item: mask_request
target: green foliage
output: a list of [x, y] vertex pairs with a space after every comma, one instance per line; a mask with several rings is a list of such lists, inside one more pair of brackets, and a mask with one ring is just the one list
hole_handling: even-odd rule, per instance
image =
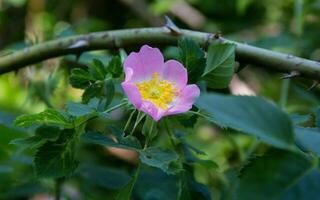
[[59, 126], [67, 128], [71, 128], [74, 126], [71, 122], [70, 118], [65, 112], [53, 109], [49, 109], [37, 114], [25, 115], [19, 116], [14, 122], [16, 126], [28, 127], [34, 124], [41, 125], [52, 125]]
[[282, 200], [293, 200], [312, 199], [317, 199], [319, 193], [320, 185], [319, 181], [320, 175], [319, 169], [314, 169], [306, 175], [300, 179], [299, 179], [298, 183], [285, 192], [279, 199]]
[[296, 127], [295, 129], [295, 133], [296, 139], [298, 144], [301, 145], [303, 150], [310, 151], [315, 153], [318, 155], [320, 155], [320, 149], [319, 145], [320, 139], [320, 129], [318, 128], [310, 128]]
[[72, 70], [69, 80], [69, 82], [73, 87], [77, 88], [84, 89], [84, 92], [82, 98], [83, 103], [87, 103], [93, 98], [99, 99], [99, 108], [106, 109], [110, 104], [114, 96], [115, 92], [115, 88], [113, 78], [119, 78], [122, 73], [122, 69], [120, 57], [116, 56], [111, 59], [106, 67], [99, 59], [94, 59], [92, 65], [91, 63], [87, 69], [83, 69], [77, 68]]
[[177, 200], [191, 200], [195, 199], [204, 200], [211, 200], [211, 196], [210, 192], [206, 186], [202, 184], [198, 183], [194, 180], [193, 179], [191, 174], [188, 171], [186, 172], [181, 173], [181, 177], [180, 184], [181, 184], [180, 189]]
[[75, 134], [73, 129], [65, 129], [60, 135], [59, 139], [55, 141], [49, 141], [45, 143], [40, 147], [37, 150], [34, 161], [36, 174], [40, 177], [45, 177], [58, 178], [68, 176], [70, 176], [78, 166], [78, 162], [75, 157], [76, 149], [75, 151], [76, 145], [76, 141]]
[[194, 40], [187, 38], [183, 38], [178, 41], [179, 52], [180, 54], [180, 59], [186, 68], [188, 72], [188, 82], [193, 83], [197, 82], [203, 73], [206, 65], [205, 64], [205, 55], [204, 51], [200, 48], [199, 44], [194, 41]]
[[175, 174], [181, 170], [181, 165], [180, 167], [178, 161], [179, 157], [174, 151], [170, 150], [165, 150], [158, 148], [154, 147], [150, 147], [142, 151], [140, 151], [140, 158], [141, 162], [150, 166], [156, 167], [159, 168], [165, 172], [169, 174]]
[[203, 75], [202, 76], [204, 80], [206, 80], [209, 88], [217, 89], [226, 88], [229, 84], [233, 75], [234, 71], [235, 63], [235, 49], [236, 45], [235, 44], [227, 43], [223, 43], [221, 44], [211, 44], [208, 49], [208, 53], [207, 58], [205, 70]]
[[137, 150], [141, 149], [141, 145], [139, 141], [133, 136], [125, 136], [127, 137], [121, 136], [116, 135], [117, 142], [115, 141], [111, 138], [100, 133], [89, 132], [85, 132], [81, 137], [82, 141], [87, 142], [85, 143], [98, 144], [104, 146], [106, 146], [120, 148], [131, 150]]
[[[140, 47], [131, 45], [122, 48], [122, 43], [111, 34], [106, 36], [113, 40], [116, 47], [120, 46], [119, 56], [112, 56], [117, 50], [111, 49], [66, 56], [61, 59], [39, 63], [25, 71], [0, 76], [0, 108], [11, 113], [39, 113], [18, 117], [15, 124], [21, 127], [12, 127], [15, 114], [0, 113], [0, 199], [36, 199], [43, 194], [53, 198], [54, 180], [39, 178], [44, 177], [55, 178], [64, 177], [61, 199], [123, 199], [160, 200], [167, 199], [258, 200], [262, 199], [297, 200], [318, 199], [320, 187], [319, 182], [320, 175], [318, 166], [320, 114], [319, 105], [319, 87], [307, 92], [313, 81], [302, 78], [291, 79], [287, 92], [288, 99], [283, 98], [282, 110], [260, 98], [252, 97], [217, 96], [210, 91], [218, 89], [225, 93], [229, 92], [227, 88], [234, 71], [234, 45], [225, 43], [201, 47], [190, 38], [182, 38], [176, 46], [158, 46], [167, 58], [180, 60], [188, 71], [189, 83], [197, 83], [203, 96], [199, 100], [200, 111], [194, 106], [191, 112], [168, 117], [173, 142], [169, 141], [164, 127], [141, 112], [132, 114], [132, 120], [127, 120], [132, 110], [131, 105], [111, 114], [104, 112], [123, 98], [119, 84], [123, 79], [122, 63], [130, 51]], [[158, 19], [161, 15], [169, 14], [179, 27], [213, 33], [202, 37], [203, 42], [220, 30], [226, 38], [290, 54], [297, 55], [314, 60], [320, 60], [319, 48], [320, 8], [319, 0], [260, 0], [233, 0], [222, 2], [218, 0], [190, 0], [181, 2], [169, 0], [152, 0], [138, 6], [145, 12], [139, 17], [132, 17], [137, 14], [131, 10], [131, 6], [123, 6], [121, 1], [85, 1], [41, 1], [41, 6], [31, 3], [27, 5], [25, 0], [4, 0], [1, 4], [0, 29], [2, 56], [43, 41], [94, 31], [118, 29], [126, 27], [159, 26]], [[249, 67], [239, 72], [238, 77], [257, 94], [275, 101], [279, 100], [280, 87], [279, 74]], [[113, 147], [135, 151], [144, 162], [128, 153], [119, 155], [110, 150], [106, 152], [104, 147]], [[78, 91], [66, 87], [67, 78], [74, 88], [83, 89], [82, 103], [68, 102], [72, 99], [78, 102]], [[176, 9], [189, 8], [188, 15], [180, 16]], [[61, 108], [62, 104], [67, 106], [63, 110], [51, 109], [45, 110], [45, 106], [52, 108]], [[295, 143], [302, 152], [292, 151]], [[225, 128], [215, 128], [210, 121]], [[32, 23], [26, 26], [26, 15]], [[242, 131], [245, 135], [224, 127]], [[78, 159], [81, 163], [75, 173]], [[90, 43], [92, 35], [85, 39]], [[125, 131], [121, 131], [125, 125], [129, 121]], [[39, 177], [35, 177], [33, 167]], [[70, 74], [64, 73], [72, 68]], [[104, 146], [99, 149], [95, 144]], [[141, 166], [136, 170], [138, 161]], [[82, 13], [88, 13], [84, 19]]]
[[119, 78], [122, 74], [123, 73], [122, 68], [122, 62], [120, 56], [114, 56], [109, 62], [109, 63], [107, 67], [107, 72], [111, 74], [113, 78]]
[[61, 131], [60, 128], [53, 126], [43, 125], [39, 127], [38, 127], [35, 132], [35, 135], [30, 137], [24, 138], [19, 138], [11, 141], [10, 144], [12, 144], [22, 146], [25, 148], [29, 148], [34, 149], [38, 148], [46, 142], [49, 141], [53, 141], [57, 140], [59, 136]]
[[76, 68], [71, 71], [71, 74], [69, 78], [69, 82], [73, 87], [78, 88], [84, 89], [85, 88], [89, 85], [90, 85], [90, 82], [94, 80], [94, 79], [89, 72], [83, 69], [79, 68]]
[[111, 168], [105, 167], [107, 166], [89, 164], [85, 164], [79, 167], [79, 172], [86, 182], [100, 186], [107, 189], [119, 189], [125, 186], [130, 180], [130, 176], [125, 172], [119, 169]]
[[130, 200], [131, 198], [131, 194], [134, 186], [136, 182], [140, 172], [140, 165], [139, 165], [135, 173], [127, 185], [122, 188], [119, 192], [116, 198], [116, 200]]
[[276, 199], [285, 192], [288, 188], [294, 184], [302, 177], [311, 169], [315, 167], [313, 161], [309, 158], [302, 154], [294, 153], [286, 151], [276, 151], [270, 152], [263, 156], [252, 159], [249, 164], [244, 167], [241, 172], [239, 183], [235, 196], [240, 200], [266, 199]]
[[294, 148], [294, 135], [291, 121], [288, 115], [271, 103], [259, 97], [245, 96], [231, 96], [216, 94], [204, 94], [199, 99], [197, 103], [198, 106], [209, 113], [208, 120], [222, 127], [229, 127], [250, 135], [258, 137], [259, 139], [268, 144], [281, 148], [290, 149]]
[[91, 76], [96, 80], [104, 80], [105, 76], [106, 76], [107, 72], [105, 68], [105, 67], [101, 61], [97, 59], [93, 59], [93, 63], [89, 66], [89, 69], [88, 69]]

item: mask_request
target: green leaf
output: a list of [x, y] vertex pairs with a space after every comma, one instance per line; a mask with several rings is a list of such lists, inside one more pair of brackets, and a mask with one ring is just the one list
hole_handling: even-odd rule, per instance
[[119, 78], [121, 76], [122, 72], [122, 65], [121, 58], [118, 56], [114, 56], [110, 61], [107, 66], [107, 72], [111, 74], [113, 78]]
[[311, 151], [315, 153], [319, 156], [320, 154], [320, 145], [319, 147], [320, 141], [320, 129], [318, 128], [311, 128], [295, 127], [295, 134], [298, 145], [303, 147], [303, 150]]
[[218, 164], [211, 160], [207, 160], [199, 159], [199, 160], [194, 163], [196, 163], [201, 165], [209, 169], [217, 169], [219, 168]]
[[196, 182], [193, 178], [191, 173], [189, 169], [187, 169], [187, 171], [180, 174], [180, 189], [178, 195], [177, 200], [191, 200], [195, 199], [200, 200], [211, 200], [211, 196], [210, 191], [208, 187], [202, 184]]
[[140, 171], [140, 164], [139, 164], [137, 169], [135, 173], [128, 184], [120, 190], [116, 198], [116, 200], [130, 200], [131, 198], [131, 194], [133, 190], [135, 184], [139, 175]]
[[107, 128], [116, 138], [119, 143], [125, 145], [138, 149], [141, 149], [141, 145], [138, 139], [135, 137], [131, 135], [125, 136], [125, 133], [114, 127], [110, 126], [107, 127]]
[[85, 104], [77, 103], [73, 102], [69, 102], [68, 104], [67, 102], [66, 108], [67, 112], [72, 116], [77, 117], [88, 115], [89, 115], [95, 112], [95, 109]]
[[14, 123], [17, 126], [28, 127], [34, 124], [43, 125], [49, 125], [60, 126], [66, 128], [72, 128], [73, 126], [69, 116], [65, 113], [61, 111], [53, 109], [48, 109], [38, 114], [22, 115], [18, 117], [17, 117]]
[[25, 138], [19, 138], [11, 141], [10, 144], [18, 145], [20, 146], [24, 146], [24, 148], [28, 148], [33, 149], [37, 148], [44, 144], [45, 142], [50, 141], [56, 141], [58, 138], [61, 132], [60, 128], [59, 127], [44, 125], [42, 125], [36, 129], [35, 134], [34, 136]]
[[205, 110], [209, 113], [208, 119], [220, 126], [224, 127], [228, 127], [259, 138], [261, 140], [266, 143], [280, 148], [293, 149], [294, 147], [294, 135], [291, 121], [288, 115], [273, 104], [259, 97], [247, 96], [239, 96], [223, 95], [211, 93], [200, 96], [197, 102], [198, 107]]
[[72, 102], [69, 102], [66, 107], [67, 112], [72, 116], [74, 116], [73, 122], [74, 120], [74, 126], [77, 127], [81, 125], [85, 122], [99, 115], [99, 114], [92, 106], [84, 104]]
[[320, 108], [318, 108], [315, 113], [316, 119], [315, 120], [316, 122], [315, 123], [317, 127], [320, 127]]
[[237, 199], [242, 200], [255, 200], [253, 199], [266, 200], [275, 199], [285, 192], [291, 185], [295, 184], [297, 180], [304, 176], [308, 171], [314, 167], [313, 162], [308, 159], [305, 155], [297, 153], [281, 150], [271, 152], [266, 155], [254, 159], [246, 166], [245, 166], [241, 172], [240, 179], [236, 194]]
[[80, 167], [79, 171], [82, 177], [84, 177], [86, 182], [89, 182], [89, 184], [95, 184], [102, 187], [109, 189], [119, 189], [125, 186], [130, 180], [130, 176], [123, 170], [110, 168], [106, 166], [102, 166], [90, 164], [85, 164]]
[[81, 140], [87, 143], [96, 144], [100, 145], [105, 146], [120, 148], [137, 151], [142, 148], [138, 140], [133, 136], [122, 137], [120, 141], [119, 140], [117, 137], [118, 142], [115, 141], [109, 137], [106, 136], [100, 133], [91, 132], [87, 132], [81, 135]]
[[95, 97], [100, 98], [101, 98], [102, 88], [103, 90], [103, 85], [100, 83], [96, 83], [92, 84], [86, 88], [82, 96], [82, 102], [84, 103], [88, 103], [90, 100], [91, 99]]
[[157, 136], [158, 132], [155, 121], [149, 116], [147, 116], [142, 129], [142, 134], [145, 135], [146, 139], [147, 137], [149, 141], [152, 141], [153, 138]]
[[93, 78], [94, 77], [97, 80], [104, 80], [105, 77], [107, 72], [106, 72], [105, 68], [103, 64], [100, 60], [96, 59], [93, 59], [93, 63], [89, 66], [89, 72]]
[[78, 162], [75, 158], [75, 141], [74, 136], [75, 134], [73, 129], [65, 129], [62, 133], [57, 141], [49, 141], [45, 143], [37, 150], [34, 161], [35, 165], [35, 169], [37, 176], [42, 177], [58, 178], [61, 177], [70, 176], [78, 166]]
[[94, 79], [89, 73], [89, 72], [83, 69], [77, 68], [76, 68], [71, 71], [71, 74], [69, 78], [69, 83], [75, 88], [79, 88], [83, 89], [87, 87], [90, 83], [90, 81], [93, 81]]
[[42, 125], [36, 129], [35, 136], [37, 136], [41, 138], [41, 139], [53, 141], [57, 140], [61, 132], [61, 129], [59, 127], [44, 125]]
[[293, 123], [293, 124], [297, 125], [305, 123], [311, 120], [311, 115], [304, 115], [294, 114], [290, 114], [290, 117]]
[[105, 109], [109, 106], [113, 99], [115, 92], [115, 87], [112, 79], [110, 78], [106, 79], [105, 78], [104, 85], [104, 94], [105, 98], [104, 109]]
[[185, 127], [186, 128], [193, 128], [194, 126], [197, 122], [198, 116], [194, 114], [190, 113], [183, 113], [185, 114], [181, 114], [176, 116], [175, 117], [181, 125]]
[[189, 38], [183, 38], [178, 41], [179, 52], [180, 54], [180, 58], [183, 64], [186, 68], [188, 72], [188, 79], [190, 83], [194, 83], [197, 82], [203, 73], [206, 65], [205, 64], [206, 60], [205, 59], [205, 55], [204, 51], [200, 48], [199, 44], [197, 43], [193, 40]]
[[15, 139], [11, 141], [10, 140], [10, 144], [17, 145], [21, 147], [22, 145], [24, 150], [26, 148], [35, 149], [39, 147], [45, 143], [46, 141], [47, 140], [43, 140], [41, 137], [37, 136], [31, 136], [33, 137], [21, 138]]
[[142, 163], [143, 163], [150, 166], [159, 168], [168, 174], [175, 174], [180, 170], [177, 165], [176, 167], [178, 160], [178, 156], [174, 151], [170, 150], [165, 150], [158, 148], [154, 147], [150, 147], [142, 151], [140, 151], [140, 155], [139, 157]]
[[234, 72], [235, 62], [235, 51], [236, 45], [234, 44], [228, 43], [225, 43], [221, 44], [211, 44], [208, 49], [208, 53], [207, 58], [205, 71], [203, 75], [203, 79], [207, 81], [208, 87], [212, 88], [213, 89], [220, 89], [228, 87], [229, 84], [232, 78]]
[[279, 199], [280, 200], [306, 200], [317, 199], [319, 198], [320, 184], [320, 175], [319, 170], [312, 170], [312, 171], [299, 180], [297, 184], [296, 184], [283, 194]]

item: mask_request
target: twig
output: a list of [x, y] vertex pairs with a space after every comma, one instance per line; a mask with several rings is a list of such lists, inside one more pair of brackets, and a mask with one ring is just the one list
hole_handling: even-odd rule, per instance
[[[285, 72], [297, 71], [300, 72], [301, 76], [310, 77], [316, 79], [320, 79], [320, 64], [319, 62], [272, 51], [224, 39], [212, 37], [212, 33], [207, 33], [180, 29], [181, 34], [177, 35], [173, 35], [171, 30], [166, 27], [160, 27], [158, 28], [149, 28], [127, 29], [92, 33], [64, 38], [38, 44], [31, 47], [20, 50], [6, 56], [0, 57], [0, 74], [16, 70], [26, 66], [32, 64], [51, 58], [72, 54], [78, 54], [85, 51], [112, 48], [120, 48], [134, 45], [151, 44], [175, 44], [180, 37], [188, 37], [204, 45], [209, 41], [210, 43], [227, 42], [236, 44], [236, 59], [240, 62], [251, 64], [261, 67], [274, 69]], [[78, 41], [86, 41], [81, 43]]]

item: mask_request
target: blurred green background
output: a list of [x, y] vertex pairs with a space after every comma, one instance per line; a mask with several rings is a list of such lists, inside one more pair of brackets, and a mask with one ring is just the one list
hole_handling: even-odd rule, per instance
[[[179, 27], [215, 33], [220, 32], [226, 38], [315, 60], [320, 60], [320, 0], [223, 0], [155, 0], [0, 0], [0, 57], [9, 54], [24, 47], [57, 38], [96, 31], [142, 27], [163, 26], [163, 16], [168, 15]], [[61, 108], [68, 100], [80, 101], [81, 91], [68, 86], [68, 76], [70, 69], [79, 65], [73, 56], [67, 56], [62, 58], [52, 59], [18, 71], [0, 75], [0, 199], [49, 199], [54, 184], [49, 180], [35, 180], [32, 169], [32, 150], [24, 152], [23, 148], [8, 144], [10, 140], [21, 137], [25, 137], [28, 131], [16, 128], [10, 125], [17, 114], [39, 112], [50, 106]], [[245, 161], [254, 141], [249, 137], [235, 133], [231, 134], [226, 133], [209, 124], [199, 123], [188, 138], [192, 144], [208, 154], [207, 158], [214, 160], [220, 166], [217, 172], [198, 166], [194, 172], [196, 180], [209, 186], [213, 199], [220, 199], [225, 187], [230, 187], [227, 178], [223, 173]], [[311, 112], [318, 106], [320, 91], [316, 88], [310, 92], [306, 90], [312, 85], [312, 81], [300, 78], [289, 81], [280, 79], [281, 73], [268, 71], [254, 66], [248, 66], [239, 73], [232, 83], [229, 91], [234, 94], [262, 95], [278, 103], [283, 108], [290, 112], [303, 114]], [[69, 199], [109, 199], [105, 196], [113, 192], [112, 184], [105, 183], [99, 176], [119, 177], [126, 181], [128, 177], [128, 171], [134, 167], [132, 163], [95, 148], [87, 148], [83, 154], [84, 159], [91, 162], [81, 168], [79, 174], [64, 189]], [[105, 62], [109, 60], [110, 54], [115, 53], [107, 50], [84, 53], [79, 59], [80, 64], [87, 64], [94, 58], [99, 58]], [[162, 49], [168, 57], [175, 53], [173, 48], [167, 47]], [[100, 166], [122, 166], [117, 169], [111, 168], [106, 171]], [[159, 182], [159, 188], [170, 187]], [[147, 179], [138, 183], [148, 185]], [[147, 189], [136, 193], [146, 194]], [[99, 169], [104, 172], [95, 174]], [[158, 174], [160, 181], [163, 174]], [[146, 170], [145, 177], [150, 176]], [[260, 146], [261, 152], [265, 147]], [[92, 163], [99, 163], [98, 167]]]

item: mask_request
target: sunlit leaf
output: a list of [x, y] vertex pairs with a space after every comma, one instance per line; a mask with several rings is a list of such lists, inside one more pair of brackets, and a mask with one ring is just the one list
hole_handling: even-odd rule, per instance
[[118, 56], [114, 56], [109, 62], [107, 66], [107, 71], [113, 76], [111, 77], [117, 78], [121, 76], [123, 70], [122, 69], [122, 65], [121, 58]]
[[294, 147], [294, 135], [291, 121], [288, 115], [271, 103], [259, 97], [245, 96], [234, 96], [217, 94], [211, 93], [213, 94], [205, 94], [201, 96], [196, 103], [200, 109], [207, 111], [209, 114], [208, 119], [219, 126], [232, 128], [247, 134], [257, 137], [264, 142], [277, 147], [291, 149]]
[[105, 77], [107, 72], [106, 71], [106, 70], [103, 64], [100, 60], [96, 59], [93, 59], [93, 63], [89, 66], [89, 72], [93, 78], [94, 77], [97, 80], [104, 80]]
[[48, 109], [44, 111], [37, 114], [23, 115], [17, 117], [14, 123], [17, 126], [27, 127], [33, 125], [33, 124], [44, 125], [48, 125], [61, 126], [65, 128], [72, 128], [73, 126], [72, 122], [67, 114], [61, 111], [53, 109]]
[[206, 65], [205, 62], [205, 55], [204, 51], [200, 48], [199, 44], [197, 43], [193, 40], [189, 38], [183, 38], [178, 41], [178, 45], [180, 56], [180, 58], [183, 64], [186, 68], [188, 72], [188, 80], [190, 83], [194, 83], [198, 81], [204, 71]]
[[255, 199], [264, 200], [275, 199], [285, 192], [289, 187], [296, 183], [296, 181], [303, 177], [310, 169], [314, 167], [313, 162], [308, 158], [305, 155], [282, 150], [278, 150], [266, 154], [266, 155], [252, 159], [248, 165], [244, 167], [241, 171], [240, 179], [236, 194], [237, 199], [242, 200]]
[[318, 128], [309, 128], [299, 127], [295, 127], [295, 134], [297, 142], [301, 147], [302, 145], [303, 150], [310, 151], [317, 153], [319, 156], [320, 154], [320, 129]]
[[96, 165], [90, 164], [85, 164], [80, 167], [79, 171], [82, 177], [91, 184], [95, 184], [103, 187], [109, 189], [119, 189], [124, 186], [130, 181], [130, 177], [124, 170], [116, 169], [105, 166]]
[[235, 44], [228, 43], [224, 43], [222, 44], [211, 44], [208, 49], [207, 61], [206, 62], [206, 67], [203, 75], [203, 79], [207, 81], [208, 87], [215, 89], [227, 88], [232, 78], [234, 72], [235, 62]]
[[86, 142], [87, 143], [96, 144], [100, 145], [105, 146], [120, 148], [131, 150], [135, 150], [136, 151], [140, 149], [142, 147], [141, 146], [138, 140], [133, 136], [122, 137], [120, 141], [118, 140], [117, 142], [111, 138], [100, 133], [90, 132], [85, 132], [81, 137], [82, 141]]
[[57, 141], [49, 141], [45, 143], [37, 150], [34, 161], [35, 165], [35, 171], [39, 177], [46, 177], [57, 178], [61, 177], [70, 176], [78, 166], [78, 162], [75, 157], [75, 149], [74, 130], [70, 129], [65, 129]]
[[174, 151], [170, 150], [164, 150], [159, 148], [151, 147], [139, 152], [140, 153], [140, 158], [141, 162], [145, 164], [150, 166], [159, 168], [165, 172], [169, 174], [174, 174], [178, 172], [179, 170], [176, 165], [178, 160], [178, 156]]
[[91, 83], [89, 82], [94, 80], [94, 79], [89, 73], [89, 72], [83, 69], [77, 68], [76, 68], [71, 71], [71, 74], [69, 78], [69, 82], [72, 86], [76, 88], [80, 88], [84, 89], [85, 88]]

